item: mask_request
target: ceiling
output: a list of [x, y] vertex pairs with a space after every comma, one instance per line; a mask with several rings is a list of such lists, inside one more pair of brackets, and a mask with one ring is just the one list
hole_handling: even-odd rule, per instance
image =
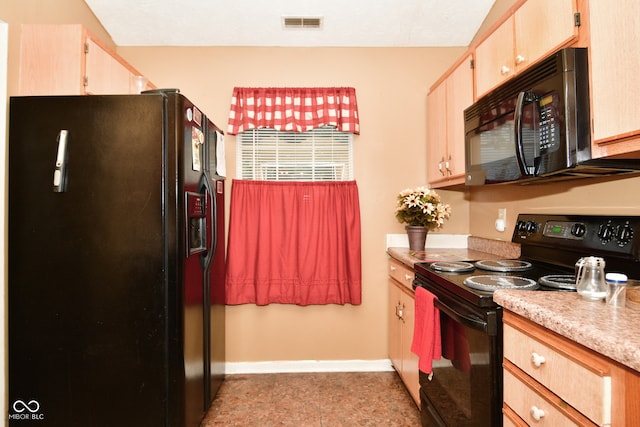
[[[84, 0], [118, 46], [272, 46], [295, 47], [405, 47], [468, 46], [496, 0], [274, 0], [268, 1], [246, 0]], [[320, 28], [283, 28], [283, 17], [321, 18]]]

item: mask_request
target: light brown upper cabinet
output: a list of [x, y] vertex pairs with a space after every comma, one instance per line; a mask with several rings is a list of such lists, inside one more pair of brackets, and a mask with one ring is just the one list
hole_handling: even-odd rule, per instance
[[[122, 94], [139, 93], [134, 78], [141, 74], [82, 26], [78, 24], [64, 25], [51, 25], [30, 24], [22, 26], [19, 79], [19, 95], [75, 95], [98, 94]], [[154, 87], [148, 84], [144, 89]]]
[[595, 0], [589, 2], [590, 46], [591, 63], [592, 125], [594, 140], [592, 155], [598, 157], [633, 154], [637, 158], [640, 151], [640, 102], [636, 99], [640, 93], [640, 33], [638, 29], [638, 17], [640, 17], [640, 3], [630, 0], [618, 0], [612, 3]]
[[428, 130], [427, 151], [427, 176], [430, 186], [434, 188], [460, 184], [464, 184], [465, 175], [464, 109], [471, 105], [473, 101], [473, 71], [471, 67], [471, 55], [468, 55], [457, 65], [445, 79], [431, 89], [427, 99], [428, 116], [427, 121]]
[[480, 97], [498, 85], [561, 47], [569, 44], [578, 38], [577, 11], [576, 0], [529, 0], [524, 3], [509, 16], [475, 48], [476, 66], [476, 99]]

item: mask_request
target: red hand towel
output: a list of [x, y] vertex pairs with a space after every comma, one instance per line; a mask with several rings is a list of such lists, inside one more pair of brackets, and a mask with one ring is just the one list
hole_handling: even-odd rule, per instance
[[449, 318], [443, 318], [442, 333], [444, 336], [444, 343], [442, 346], [442, 356], [450, 360], [455, 368], [463, 372], [471, 372], [470, 350], [464, 328], [461, 324], [454, 321]]
[[422, 287], [417, 287], [415, 291], [415, 310], [414, 333], [411, 347], [411, 351], [415, 354], [419, 356], [419, 370], [426, 373], [432, 373], [432, 361], [441, 359], [441, 353], [440, 317], [438, 308], [434, 306], [434, 295]]

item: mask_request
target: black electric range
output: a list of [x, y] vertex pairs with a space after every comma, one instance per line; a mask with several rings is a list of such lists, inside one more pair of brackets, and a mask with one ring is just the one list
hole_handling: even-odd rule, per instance
[[[501, 271], [487, 270], [478, 266], [488, 260], [468, 260], [451, 263], [447, 262], [428, 262], [415, 264], [416, 275], [425, 275], [434, 283], [445, 288], [469, 302], [479, 307], [491, 307], [496, 305], [493, 301], [493, 290], [490, 289], [492, 280], [496, 281], [496, 287], [500, 288], [500, 283], [504, 280], [504, 288], [517, 288], [525, 290], [575, 291], [575, 284], [567, 284], [567, 277], [573, 278], [573, 270], [535, 261], [521, 257], [516, 260], [495, 260], [499, 261], [522, 261], [532, 264], [529, 268], [516, 271]], [[548, 286], [544, 280], [540, 281], [541, 278], [545, 278], [562, 280], [562, 286]], [[459, 264], [462, 269], [468, 265], [471, 270], [453, 271], [447, 271], [438, 268], [452, 265], [452, 269]], [[420, 282], [420, 278], [414, 284], [414, 289]], [[482, 288], [486, 282], [486, 288]]]
[[[571, 291], [575, 289], [573, 276], [577, 259], [587, 256], [599, 256], [605, 259], [607, 272], [620, 272], [625, 274], [631, 279], [640, 279], [640, 217], [615, 216], [540, 215], [520, 214], [511, 241], [521, 245], [521, 257], [516, 260], [495, 260], [496, 263], [512, 261], [517, 271], [509, 271], [508, 266], [502, 271], [491, 270], [491, 260], [468, 260], [455, 263], [425, 262], [415, 264], [416, 280], [414, 287], [419, 285], [421, 280], [426, 279], [479, 307], [494, 307], [492, 280], [496, 283], [495, 289], [517, 288], [529, 290], [534, 289], [548, 291]], [[480, 276], [493, 276], [482, 281], [476, 287], [474, 278]], [[455, 270], [455, 264], [470, 265], [470, 269]], [[449, 272], [447, 264], [453, 264]], [[529, 281], [536, 282], [534, 287]], [[518, 265], [522, 263], [530, 267]], [[489, 286], [482, 286], [485, 282]]]
[[[414, 288], [421, 287], [434, 295], [433, 305], [439, 309], [443, 357], [434, 362], [431, 372], [419, 372], [422, 426], [502, 426], [502, 308], [493, 301], [493, 290], [498, 289], [525, 289], [545, 291], [575, 291], [574, 265], [581, 257], [594, 256], [605, 258], [605, 272], [625, 273], [630, 279], [640, 280], [640, 217], [620, 216], [596, 216], [520, 214], [511, 241], [521, 245], [521, 256], [515, 259], [473, 260], [454, 262], [425, 262], [415, 264]], [[546, 283], [545, 278], [561, 278], [557, 283]], [[462, 267], [464, 271], [446, 271]], [[509, 267], [518, 271], [506, 271]]]

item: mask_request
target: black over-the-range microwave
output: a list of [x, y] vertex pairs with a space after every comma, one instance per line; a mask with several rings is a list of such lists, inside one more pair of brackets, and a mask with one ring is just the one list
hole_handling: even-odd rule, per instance
[[591, 155], [591, 143], [588, 56], [587, 48], [566, 48], [558, 51], [484, 96], [464, 111], [465, 129], [465, 167], [467, 185], [478, 185], [517, 182], [526, 183], [543, 179], [552, 180], [626, 173], [640, 173], [640, 159], [593, 159]]

